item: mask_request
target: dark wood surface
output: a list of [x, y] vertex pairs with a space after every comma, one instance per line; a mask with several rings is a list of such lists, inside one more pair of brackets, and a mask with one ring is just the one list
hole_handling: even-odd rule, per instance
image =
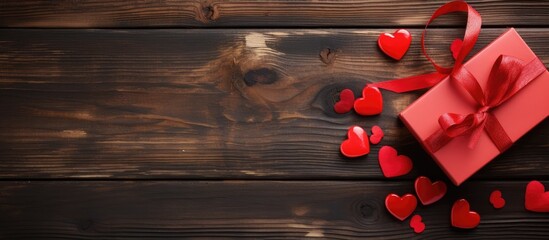
[[[97, 239], [213, 237], [228, 238], [247, 238], [417, 239], [546, 239], [549, 234], [549, 215], [524, 211], [524, 187], [529, 180], [539, 179], [549, 187], [549, 124], [545, 121], [531, 131], [462, 186], [450, 188], [448, 196], [433, 206], [417, 208], [427, 225], [425, 233], [415, 235], [408, 225], [390, 216], [384, 208], [383, 199], [389, 193], [413, 193], [413, 179], [422, 174], [451, 183], [395, 116], [424, 92], [398, 94], [384, 92], [384, 112], [378, 117], [361, 117], [354, 114], [337, 115], [331, 110], [339, 89], [352, 88], [357, 95], [364, 84], [433, 71], [432, 67], [420, 53], [419, 42], [421, 27], [433, 11], [445, 1], [354, 1], [350, 2], [276, 1], [260, 4], [249, 1], [139, 1], [132, 4], [116, 1], [2, 1], [0, 5], [0, 58], [0, 239]], [[482, 14], [485, 26], [473, 53], [483, 48], [509, 26], [514, 26], [547, 67], [549, 60], [549, 1], [486, 1], [469, 1]], [[369, 156], [351, 160], [340, 156], [338, 149], [348, 127], [354, 124], [369, 127], [379, 124], [387, 134], [380, 145], [374, 145]], [[449, 48], [450, 41], [462, 34], [463, 16], [452, 16], [436, 23], [444, 28], [430, 29], [429, 48], [436, 60], [446, 65], [452, 64]], [[415, 166], [411, 173], [395, 180], [384, 179], [377, 164], [377, 152], [383, 144], [391, 145], [412, 158]], [[377, 35], [399, 27], [408, 27], [414, 38], [411, 48], [402, 61], [396, 63], [377, 49]], [[476, 230], [462, 231], [449, 226], [450, 203], [464, 196], [482, 216], [481, 225]], [[492, 209], [487, 196], [495, 189], [501, 189], [508, 205], [502, 210]]]
[[[81, 1], [77, 0], [59, 0], [55, 1], [39, 0], [27, 0], [23, 1], [5, 0], [0, 3], [0, 26], [15, 27], [58, 27], [81, 28], [156, 27], [319, 27], [349, 27], [409, 26], [422, 27], [435, 9], [447, 1], [443, 0], [329, 0], [325, 1], [295, 0], [258, 1], [242, 0], [231, 1], [215, 0], [148, 0], [132, 1], [131, 4], [124, 1], [100, 0]], [[470, 2], [482, 14], [485, 26], [549, 26], [546, 15], [549, 10], [549, 0], [475, 0]], [[457, 26], [462, 24], [461, 18], [453, 16], [441, 19], [434, 25]]]
[[[420, 206], [417, 210], [422, 216], [427, 227], [423, 234], [415, 235], [408, 225], [408, 221], [400, 222], [385, 212], [383, 202], [386, 192], [406, 193], [414, 190], [411, 181], [394, 182], [378, 181], [359, 182], [355, 181], [239, 181], [105, 181], [17, 182], [7, 181], [0, 184], [1, 197], [0, 204], [2, 230], [0, 236], [6, 239], [36, 239], [44, 236], [61, 239], [124, 239], [137, 238], [141, 239], [202, 237], [271, 239], [290, 238], [295, 239], [312, 238], [337, 239], [410, 239], [416, 237], [424, 239], [467, 239], [520, 239], [547, 239], [547, 214], [526, 212], [523, 207], [524, 200], [521, 196], [527, 182], [480, 182], [470, 181], [458, 188], [452, 187], [444, 200], [429, 206]], [[471, 207], [482, 215], [482, 223], [477, 229], [463, 231], [451, 228], [449, 223], [451, 202], [462, 197], [470, 199]], [[496, 188], [502, 190], [508, 205], [502, 209], [493, 209], [488, 202], [489, 193]]]
[[[354, 114], [337, 115], [332, 107], [338, 91], [346, 87], [354, 88], [357, 96], [365, 83], [428, 72], [432, 68], [420, 54], [418, 38], [403, 62], [391, 61], [376, 48], [376, 38], [382, 30], [217, 30], [3, 30], [0, 39], [4, 43], [2, 47], [0, 95], [2, 109], [7, 113], [0, 121], [0, 149], [5, 159], [0, 164], [0, 176], [9, 178], [24, 175], [28, 178], [230, 178], [275, 178], [279, 179], [328, 178], [382, 178], [375, 156], [380, 146], [374, 146], [370, 156], [352, 160], [342, 158], [338, 150], [347, 128], [354, 123], [369, 127], [378, 124], [388, 133], [382, 144], [389, 144], [415, 159], [418, 173], [441, 172], [395, 116], [418, 97], [419, 93], [405, 94], [383, 93], [386, 100], [383, 115], [375, 117], [361, 117]], [[493, 167], [474, 177], [493, 179], [511, 175], [525, 178], [546, 177], [549, 167], [546, 161], [545, 149], [549, 143], [549, 124], [543, 123], [494, 162]], [[459, 31], [447, 29], [433, 32], [433, 56], [450, 65], [448, 44]], [[549, 52], [549, 31], [528, 28], [518, 30], [535, 52]], [[485, 29], [476, 49], [482, 48], [505, 29]], [[335, 56], [330, 64], [323, 63], [319, 53], [326, 48], [333, 49]], [[549, 62], [549, 55], [539, 54], [543, 62]], [[415, 36], [421, 35], [419, 30], [413, 30]]]

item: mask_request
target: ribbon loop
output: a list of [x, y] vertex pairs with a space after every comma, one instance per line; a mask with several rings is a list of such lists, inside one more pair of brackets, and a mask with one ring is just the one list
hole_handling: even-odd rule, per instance
[[[375, 87], [399, 93], [412, 91], [431, 87], [437, 84], [453, 72], [457, 68], [461, 68], [463, 62], [466, 57], [473, 48], [478, 38], [480, 32], [482, 20], [480, 14], [473, 8], [464, 1], [453, 1], [445, 4], [435, 11], [435, 12], [428, 21], [421, 37], [421, 47], [423, 53], [436, 70], [436, 72], [428, 74], [421, 75], [398, 79], [390, 80], [382, 82], [369, 84], [369, 86]], [[427, 28], [432, 21], [433, 21], [440, 16], [456, 12], [467, 12], [467, 22], [462, 46], [453, 67], [443, 67], [438, 65], [427, 53], [425, 44], [425, 40], [427, 33]]]
[[[496, 147], [502, 152], [513, 143], [501, 125], [491, 111], [505, 102], [530, 82], [546, 71], [545, 65], [537, 58], [526, 64], [516, 57], [500, 55], [492, 67], [487, 84], [484, 91], [477, 80], [463, 65], [463, 61], [473, 48], [479, 36], [482, 22], [480, 14], [465, 1], [457, 0], [445, 4], [435, 11], [427, 23], [421, 38], [421, 46], [423, 54], [437, 71], [432, 73], [370, 84], [371, 86], [399, 93], [432, 87], [447, 77], [449, 77], [452, 84], [465, 90], [478, 105], [476, 112], [466, 114], [448, 113], [442, 114], [438, 120], [440, 129], [427, 138], [425, 142], [428, 149], [432, 152], [436, 152], [454, 138], [469, 134], [469, 148], [473, 148], [480, 138], [481, 133], [485, 130]], [[427, 28], [432, 21], [441, 16], [455, 12], [467, 12], [467, 22], [462, 46], [452, 67], [441, 67], [428, 55], [425, 45], [425, 40], [427, 33]]]
[[[421, 45], [423, 53], [439, 73], [446, 74], [450, 74], [455, 67], [459, 68], [468, 54], [473, 48], [479, 36], [482, 23], [481, 15], [477, 11], [464, 1], [452, 1], [442, 6], [436, 10], [428, 21], [422, 34]], [[462, 46], [458, 53], [454, 66], [450, 68], [442, 67], [436, 64], [434, 60], [429, 57], [426, 50], [425, 43], [425, 39], [427, 32], [427, 28], [437, 17], [456, 12], [467, 12], [467, 22]]]
[[511, 56], [500, 55], [496, 61], [490, 72], [486, 90], [484, 92], [472, 75], [464, 74], [465, 70], [459, 71], [462, 73], [453, 77], [457, 84], [467, 91], [478, 103], [479, 107], [475, 113], [464, 114], [446, 113], [439, 117], [440, 130], [429, 137], [427, 143], [432, 151], [435, 152], [449, 142], [449, 139], [468, 134], [470, 134], [469, 148], [473, 148], [479, 140], [481, 131], [485, 130], [492, 141], [501, 152], [507, 149], [512, 143], [512, 142], [499, 122], [491, 112], [491, 110], [502, 104], [525, 86], [544, 72], [545, 67], [538, 58], [526, 64], [521, 60]]

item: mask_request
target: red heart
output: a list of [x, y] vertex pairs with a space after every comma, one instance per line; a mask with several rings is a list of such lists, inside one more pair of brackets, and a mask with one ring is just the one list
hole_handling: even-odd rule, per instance
[[353, 107], [353, 105], [355, 98], [354, 93], [349, 89], [345, 89], [340, 92], [339, 96], [340, 100], [334, 105], [334, 111], [337, 113], [341, 114], [349, 112]]
[[404, 175], [410, 172], [413, 166], [412, 162], [410, 158], [404, 155], [397, 155], [397, 151], [393, 148], [389, 146], [383, 146], [380, 150], [378, 156], [379, 164], [384, 176], [388, 178], [400, 176]]
[[480, 222], [480, 215], [474, 211], [470, 211], [470, 206], [466, 199], [460, 199], [455, 202], [452, 208], [451, 213], [451, 222], [452, 226], [460, 228], [468, 229], [475, 228]]
[[423, 232], [425, 228], [425, 224], [422, 222], [422, 218], [421, 216], [416, 214], [416, 215], [413, 216], [410, 221], [410, 227], [415, 230], [413, 231], [416, 233], [421, 233]]
[[370, 147], [367, 134], [365, 130], [358, 126], [351, 126], [347, 132], [348, 140], [343, 141], [340, 146], [340, 150], [342, 154], [348, 157], [359, 157], [368, 154], [370, 151]]
[[532, 181], [526, 186], [525, 201], [525, 209], [535, 212], [549, 212], [549, 191], [545, 193], [545, 187], [541, 182], [537, 181]]
[[362, 92], [362, 98], [358, 98], [354, 103], [354, 108], [357, 113], [361, 115], [367, 116], [372, 115], [376, 115], [381, 113], [383, 108], [383, 102], [381, 93], [377, 87], [373, 87], [365, 86]]
[[382, 139], [384, 137], [384, 133], [380, 127], [376, 125], [372, 127], [371, 132], [372, 130], [372, 134], [370, 137], [370, 143], [374, 144], [378, 144]]
[[419, 199], [423, 205], [428, 205], [433, 203], [441, 199], [445, 195], [447, 191], [447, 187], [445, 183], [441, 181], [437, 181], [433, 183], [431, 181], [428, 177], [421, 176], [416, 179], [415, 184], [415, 188], [417, 195]]
[[398, 219], [402, 221], [412, 214], [415, 209], [417, 205], [417, 200], [415, 196], [411, 194], [407, 194], [402, 197], [395, 194], [388, 194], [385, 200], [386, 209], [394, 216]]
[[506, 202], [505, 201], [502, 197], [501, 191], [497, 190], [494, 190], [490, 195], [489, 201], [493, 206], [494, 208], [499, 209], [504, 207]]
[[397, 29], [393, 34], [387, 33], [383, 33], [379, 35], [378, 41], [378, 45], [383, 52], [392, 58], [396, 60], [400, 60], [405, 54], [409, 48], [412, 40], [411, 34], [407, 30], [403, 29]]
[[457, 59], [460, 49], [461, 51], [462, 43], [463, 43], [461, 39], [457, 38], [451, 44], [450, 49], [452, 53], [453, 58], [456, 59]]

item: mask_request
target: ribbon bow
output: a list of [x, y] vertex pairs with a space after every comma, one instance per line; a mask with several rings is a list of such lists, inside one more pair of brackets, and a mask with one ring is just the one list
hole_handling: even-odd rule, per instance
[[[473, 48], [479, 36], [482, 21], [479, 13], [464, 1], [452, 1], [440, 7], [428, 21], [422, 34], [421, 45], [423, 53], [435, 68], [437, 72], [376, 83], [368, 85], [399, 93], [432, 87], [447, 77], [456, 85], [462, 87], [474, 100], [478, 105], [477, 112], [466, 114], [446, 113], [439, 117], [439, 123], [441, 128], [426, 139], [426, 145], [432, 152], [436, 152], [454, 138], [463, 135], [470, 134], [469, 148], [473, 148], [478, 141], [483, 130], [485, 130], [500, 152], [504, 151], [512, 145], [512, 141], [496, 118], [492, 115], [491, 110], [499, 106], [519, 91], [530, 82], [547, 70], [544, 65], [537, 57], [528, 64], [514, 57], [502, 55], [497, 59], [492, 68], [485, 91], [483, 91], [475, 77], [462, 66], [465, 58]], [[459, 52], [453, 67], [449, 68], [439, 66], [427, 54], [425, 44], [425, 38], [428, 25], [437, 17], [454, 12], [467, 12], [467, 22], [462, 46]]]
[[464, 67], [451, 76], [451, 80], [466, 91], [475, 101], [478, 105], [477, 111], [469, 114], [446, 113], [440, 116], [438, 121], [441, 127], [439, 130], [426, 139], [426, 145], [432, 152], [436, 152], [445, 145], [453, 138], [464, 135], [470, 134], [469, 144], [468, 148], [473, 148], [479, 140], [482, 130], [486, 130], [488, 135], [501, 153], [512, 145], [512, 141], [507, 134], [497, 119], [491, 112], [491, 110], [501, 105], [519, 91], [525, 86], [540, 75], [545, 72], [545, 67], [541, 61], [537, 58], [527, 63], [512, 56], [500, 55], [492, 67], [487, 83], [486, 91], [483, 91], [474, 76], [468, 72]]

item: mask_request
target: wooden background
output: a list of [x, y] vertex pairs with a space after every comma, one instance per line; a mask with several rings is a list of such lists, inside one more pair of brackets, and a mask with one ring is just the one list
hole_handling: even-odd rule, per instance
[[[365, 83], [429, 72], [433, 68], [420, 53], [419, 39], [422, 28], [432, 12], [446, 1], [403, 0], [343, 1], [192, 1], [160, 0], [126, 1], [99, 0], [81, 1], [5, 0], [0, 2], [0, 217], [0, 239], [83, 239], [224, 238], [431, 239], [546, 239], [549, 234], [549, 215], [524, 210], [524, 191], [527, 181], [537, 179], [549, 186], [549, 123], [543, 122], [460, 187], [450, 186], [449, 194], [437, 204], [416, 209], [428, 227], [418, 236], [408, 226], [408, 221], [400, 222], [388, 214], [382, 203], [388, 193], [413, 193], [413, 181], [419, 174], [451, 183], [395, 116], [423, 93], [396, 94], [384, 92], [384, 113], [375, 117], [361, 117], [352, 113], [341, 115], [334, 113], [332, 107], [341, 88], [352, 88], [357, 95]], [[514, 27], [544, 63], [549, 64], [549, 1], [478, 0], [469, 2], [483, 15], [484, 26], [474, 53], [486, 45], [509, 27]], [[354, 124], [365, 126], [380, 125], [387, 135], [380, 145], [374, 145], [369, 156], [351, 160], [342, 157], [338, 150], [348, 127]], [[429, 48], [436, 60], [446, 65], [452, 64], [448, 44], [463, 33], [464, 15], [456, 14], [436, 21], [429, 37]], [[377, 162], [377, 152], [384, 143], [412, 157], [415, 167], [409, 175], [387, 181], [382, 175]], [[392, 61], [377, 49], [378, 34], [405, 27], [411, 31], [414, 39], [409, 51], [401, 62]], [[483, 218], [478, 229], [464, 231], [449, 227], [450, 204], [463, 196]], [[493, 189], [500, 189], [508, 202], [505, 208], [495, 211], [487, 200]]]

